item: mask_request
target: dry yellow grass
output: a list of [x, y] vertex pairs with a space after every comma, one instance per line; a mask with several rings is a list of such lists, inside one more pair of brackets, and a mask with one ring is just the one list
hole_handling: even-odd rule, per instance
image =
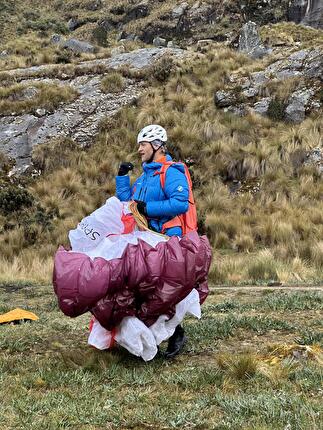
[[[36, 256], [50, 257], [52, 248], [45, 247], [50, 244], [54, 247], [61, 243], [66, 243], [68, 230], [74, 227], [81, 218], [99, 206], [115, 192], [114, 178], [119, 163], [126, 159], [135, 163], [134, 178], [140, 171], [135, 144], [137, 131], [148, 123], [160, 123], [169, 131], [169, 149], [177, 159], [193, 158], [192, 174], [201, 227], [207, 234], [215, 250], [215, 256], [210, 278], [216, 282], [230, 282], [234, 283], [276, 279], [286, 282], [322, 280], [323, 200], [322, 182], [316, 170], [293, 162], [296, 150], [306, 151], [321, 144], [322, 122], [320, 117], [311, 116], [299, 125], [290, 125], [254, 115], [241, 118], [223, 112], [214, 106], [212, 93], [223, 85], [231, 72], [249, 70], [249, 60], [227, 48], [218, 46], [201, 58], [190, 57], [183, 65], [175, 65], [176, 69], [165, 83], [155, 83], [136, 104], [120, 111], [115, 118], [106, 120], [94, 145], [86, 151], [76, 151], [65, 142], [54, 143], [36, 149], [35, 155], [44, 173], [30, 188], [46, 210], [53, 210], [60, 214], [52, 222], [52, 231], [42, 232], [42, 242], [32, 250]], [[13, 235], [10, 244], [0, 241], [0, 248], [8, 256], [17, 254], [22, 232], [20, 227]], [[242, 181], [244, 192], [232, 195], [227, 185], [231, 180]], [[255, 192], [251, 191], [255, 181], [260, 189]], [[56, 156], [62, 153], [62, 165]], [[4, 248], [17, 250], [13, 252]]]

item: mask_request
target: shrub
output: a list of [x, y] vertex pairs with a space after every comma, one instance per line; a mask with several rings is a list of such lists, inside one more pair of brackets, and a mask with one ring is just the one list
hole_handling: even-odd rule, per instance
[[174, 61], [172, 57], [167, 56], [163, 56], [163, 57], [151, 66], [151, 74], [157, 81], [161, 82], [165, 82], [169, 77], [174, 70], [175, 68]]
[[94, 29], [92, 33], [93, 38], [98, 45], [103, 47], [107, 47], [108, 46], [107, 41], [107, 31], [103, 26], [97, 25]]
[[18, 211], [22, 209], [22, 208], [31, 207], [34, 201], [33, 197], [28, 190], [12, 185], [0, 189], [0, 212], [6, 215], [12, 212]]
[[280, 121], [284, 119], [285, 113], [286, 104], [281, 100], [276, 97], [270, 101], [268, 108], [267, 114], [272, 120], [276, 121]]

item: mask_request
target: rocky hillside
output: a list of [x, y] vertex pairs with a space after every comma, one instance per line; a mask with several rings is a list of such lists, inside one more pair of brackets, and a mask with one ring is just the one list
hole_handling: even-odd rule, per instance
[[149, 122], [158, 122], [166, 127], [170, 136], [170, 150], [177, 159], [186, 160], [191, 167], [198, 206], [201, 232], [206, 231], [216, 252], [211, 277], [216, 282], [253, 282], [259, 280], [282, 282], [316, 281], [323, 278], [322, 97], [322, 57], [323, 35], [320, 18], [321, 3], [314, 1], [226, 1], [188, 1], [182, 4], [171, 1], [72, 1], [12, 2], [0, 0], [2, 41], [0, 59], [0, 240], [2, 270], [0, 277], [46, 279], [50, 276], [52, 257], [58, 244], [66, 243], [67, 233], [82, 217], [92, 211], [114, 192], [114, 177], [119, 162], [127, 158], [139, 167], [134, 144], [138, 129]]

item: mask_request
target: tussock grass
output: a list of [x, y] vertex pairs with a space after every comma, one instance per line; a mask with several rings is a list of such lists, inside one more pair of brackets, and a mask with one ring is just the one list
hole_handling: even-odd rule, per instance
[[0, 87], [0, 115], [4, 115], [28, 113], [36, 112], [36, 109], [41, 108], [51, 111], [58, 107], [62, 103], [70, 102], [75, 99], [77, 95], [77, 91], [68, 86], [64, 86], [52, 84], [35, 84], [31, 87], [24, 84], [17, 84], [9, 87]]
[[122, 91], [125, 87], [125, 82], [123, 77], [120, 73], [116, 72], [115, 73], [111, 73], [103, 77], [101, 81], [101, 88], [103, 92], [108, 93], [116, 93]]
[[[155, 78], [154, 83], [134, 105], [124, 108], [113, 118], [102, 121], [101, 130], [94, 145], [86, 150], [76, 150], [66, 142], [53, 142], [35, 149], [34, 157], [44, 174], [28, 188], [47, 209], [59, 211], [59, 218], [55, 221], [52, 231], [44, 233], [34, 249], [35, 254], [50, 258], [48, 242], [54, 247], [67, 241], [68, 228], [74, 228], [79, 220], [102, 204], [106, 199], [115, 193], [114, 179], [119, 163], [126, 159], [136, 164], [133, 177], [140, 173], [135, 143], [138, 130], [148, 123], [160, 123], [168, 130], [170, 151], [177, 160], [193, 159], [192, 174], [201, 230], [206, 232], [215, 252], [210, 274], [211, 281], [221, 283], [237, 283], [277, 280], [284, 282], [311, 282], [323, 279], [321, 244], [323, 237], [322, 217], [323, 209], [323, 191], [321, 178], [315, 168], [302, 166], [302, 162], [296, 162], [297, 155], [321, 144], [322, 122], [320, 116], [311, 116], [299, 125], [285, 124], [251, 114], [242, 118], [218, 110], [213, 103], [213, 91], [224, 87], [233, 72], [247, 73], [251, 66], [250, 59], [218, 44], [205, 55], [188, 57], [183, 64], [175, 63], [169, 77], [162, 83]], [[241, 193], [231, 193], [228, 185], [239, 180], [243, 186]], [[1, 237], [1, 249], [5, 247], [3, 240], [8, 240], [8, 234]], [[5, 251], [8, 258], [19, 251], [15, 247], [15, 252]], [[125, 68], [119, 72], [126, 77], [130, 72]], [[272, 61], [267, 58], [257, 65]], [[68, 65], [74, 74], [75, 66]], [[253, 192], [255, 182], [258, 188]]]

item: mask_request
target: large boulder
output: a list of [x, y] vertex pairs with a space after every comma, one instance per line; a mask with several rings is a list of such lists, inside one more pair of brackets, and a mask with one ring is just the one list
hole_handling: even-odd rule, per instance
[[300, 23], [303, 19], [306, 13], [308, 2], [308, 0], [294, 0], [290, 2], [290, 5], [288, 9], [288, 20], [296, 23]]
[[62, 48], [70, 50], [74, 52], [75, 53], [92, 53], [95, 51], [95, 47], [92, 44], [75, 39], [69, 39], [65, 41], [61, 44]]
[[285, 119], [291, 122], [296, 123], [302, 122], [305, 118], [306, 108], [311, 98], [314, 94], [314, 89], [302, 89], [295, 92], [289, 97], [288, 104], [285, 110]]
[[239, 51], [244, 52], [252, 58], [261, 58], [271, 52], [271, 51], [262, 44], [258, 31], [257, 24], [249, 20], [242, 28], [239, 38]]
[[291, 0], [288, 10], [288, 19], [293, 22], [300, 23], [317, 28], [323, 28], [323, 0]]
[[303, 24], [311, 26], [317, 28], [323, 28], [323, 1], [321, 0], [308, 0], [308, 4], [304, 18], [302, 22]]

